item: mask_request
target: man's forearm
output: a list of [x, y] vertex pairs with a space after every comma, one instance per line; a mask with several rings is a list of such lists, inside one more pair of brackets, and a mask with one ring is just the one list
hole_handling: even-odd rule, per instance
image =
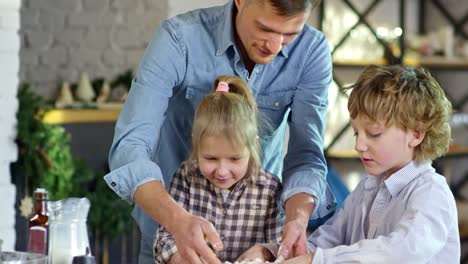
[[160, 181], [150, 181], [138, 187], [133, 197], [135, 202], [153, 219], [160, 224], [166, 228], [171, 232], [171, 223], [177, 222], [173, 219], [180, 219], [180, 215], [181, 216], [187, 213], [185, 209], [178, 205], [176, 201], [172, 198], [166, 190], [163, 185]]
[[306, 227], [310, 217], [315, 207], [314, 199], [311, 195], [304, 193], [299, 193], [292, 196], [286, 201], [285, 208], [286, 218], [286, 222], [293, 220], [297, 220], [301, 223]]

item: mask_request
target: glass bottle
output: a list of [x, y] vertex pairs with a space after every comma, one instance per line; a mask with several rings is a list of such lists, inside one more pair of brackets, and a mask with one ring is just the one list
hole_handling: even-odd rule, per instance
[[29, 220], [28, 241], [28, 251], [32, 252], [46, 255], [48, 247], [48, 211], [47, 207], [48, 193], [46, 189], [42, 188], [37, 188], [34, 192], [33, 196], [34, 204], [34, 212], [32, 216]]

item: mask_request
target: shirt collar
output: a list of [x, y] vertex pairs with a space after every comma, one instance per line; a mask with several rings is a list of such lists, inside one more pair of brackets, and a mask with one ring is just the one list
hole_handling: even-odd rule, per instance
[[[228, 48], [235, 45], [235, 34], [233, 20], [233, 13], [235, 6], [234, 2], [231, 0], [226, 3], [224, 7], [224, 22], [223, 20], [218, 29], [217, 48], [216, 55], [218, 56], [227, 51]], [[288, 46], [283, 47], [279, 54], [287, 58], [289, 53], [289, 44]]]
[[233, 26], [232, 19], [234, 4], [232, 0], [229, 0], [224, 7], [224, 20], [219, 26], [218, 31], [217, 44], [217, 48], [216, 55], [220, 55], [226, 51], [229, 47], [234, 46], [235, 42]]
[[257, 177], [256, 176], [256, 180], [255, 183], [262, 186], [266, 185], [268, 182], [268, 178], [266, 177], [269, 177], [266, 171], [261, 168]]
[[384, 181], [385, 184], [391, 195], [394, 196], [396, 195], [412, 181], [427, 171], [430, 170], [435, 171], [432, 167], [429, 162], [416, 163], [414, 160], [404, 167], [393, 174]]

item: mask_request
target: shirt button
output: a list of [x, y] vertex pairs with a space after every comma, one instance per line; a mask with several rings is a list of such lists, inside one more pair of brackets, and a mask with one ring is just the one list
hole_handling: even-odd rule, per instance
[[117, 185], [115, 182], [111, 182], [111, 186], [114, 187]]
[[275, 102], [274, 105], [275, 107], [279, 107], [280, 103], [279, 105], [279, 102]]
[[258, 68], [256, 71], [257, 75], [259, 72]]

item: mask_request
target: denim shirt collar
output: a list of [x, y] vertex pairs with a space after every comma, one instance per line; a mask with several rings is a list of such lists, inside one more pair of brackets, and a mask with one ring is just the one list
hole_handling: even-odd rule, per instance
[[[220, 24], [218, 29], [217, 48], [216, 55], [218, 56], [222, 54], [228, 50], [228, 48], [235, 45], [235, 36], [233, 20], [233, 11], [235, 7], [233, 0], [229, 0], [224, 7], [224, 21]], [[281, 49], [279, 54], [287, 58], [289, 51], [289, 44]]]

